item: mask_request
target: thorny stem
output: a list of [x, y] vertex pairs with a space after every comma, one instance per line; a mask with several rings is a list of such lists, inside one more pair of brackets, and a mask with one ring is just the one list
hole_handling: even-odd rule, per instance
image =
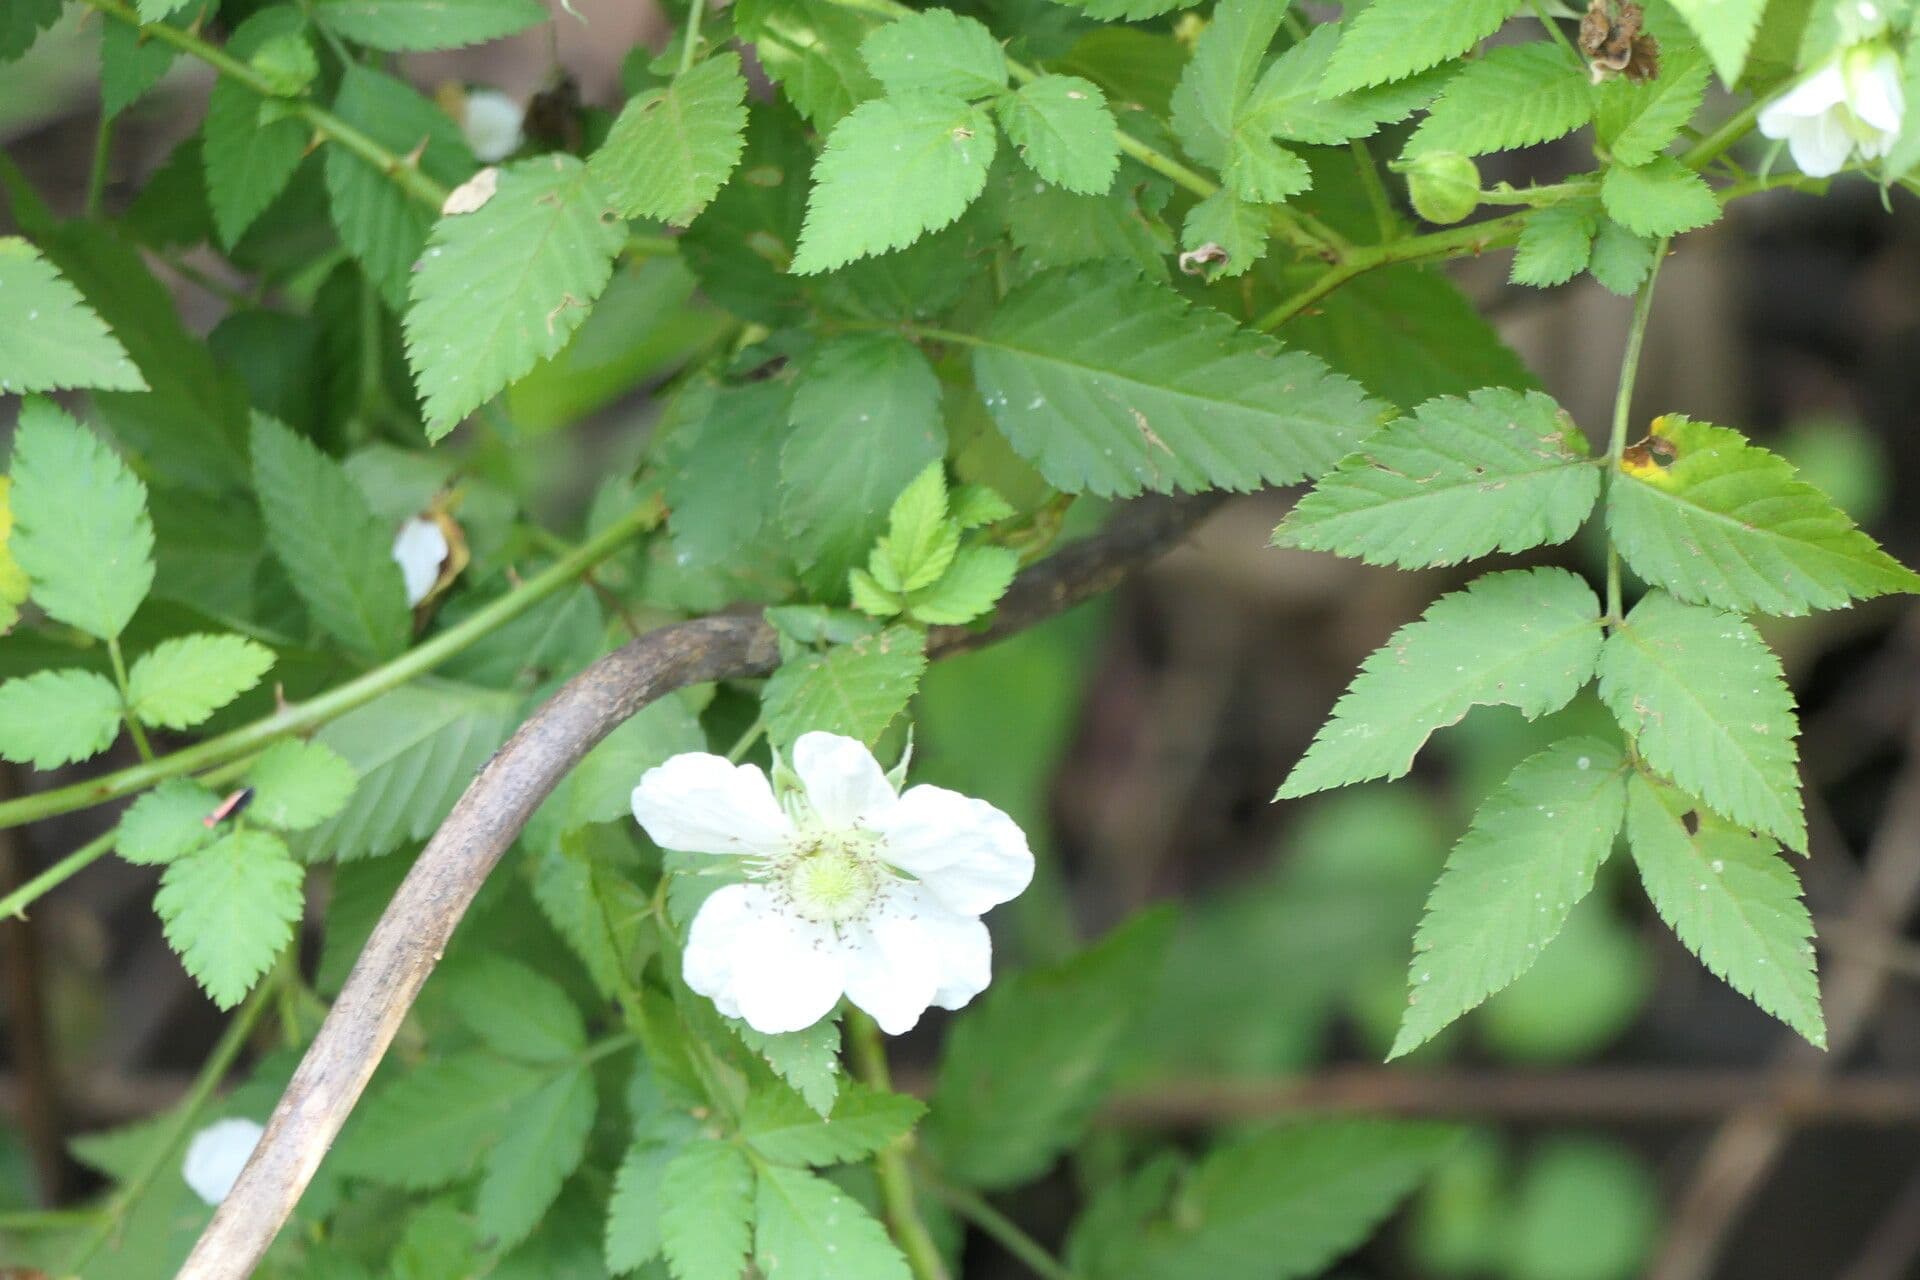
[[923, 1186], [950, 1209], [977, 1227], [1043, 1280], [1077, 1280], [1076, 1274], [1018, 1225], [981, 1196], [947, 1181], [926, 1160], [915, 1160], [913, 1169]]
[[[903, 1136], [874, 1154], [874, 1162], [882, 1201], [893, 1236], [906, 1257], [917, 1280], [949, 1280], [948, 1270], [919, 1212], [908, 1162], [912, 1138]], [[881, 1031], [871, 1017], [857, 1009], [850, 1009], [846, 1020], [855, 1075], [872, 1088], [885, 1093], [892, 1085]]]
[[[1637, 296], [1624, 351], [1609, 440], [1605, 471], [1608, 494], [1616, 483], [1626, 443], [1634, 390], [1657, 278], [1669, 243], [1669, 238], [1662, 238], [1656, 243], [1653, 261]], [[1606, 555], [1606, 617], [1609, 625], [1617, 625], [1623, 616], [1621, 570], [1617, 548], [1609, 538]]]

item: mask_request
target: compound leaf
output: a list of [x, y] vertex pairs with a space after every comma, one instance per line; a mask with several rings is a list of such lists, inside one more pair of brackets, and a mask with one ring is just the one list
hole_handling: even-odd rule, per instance
[[144, 724], [180, 730], [194, 726], [258, 683], [275, 661], [273, 652], [255, 641], [236, 635], [195, 634], [167, 639], [140, 657], [133, 665], [128, 677], [133, 712]]
[[1322, 85], [1322, 95], [1330, 97], [1389, 81], [1399, 80], [1463, 53], [1497, 30], [1525, 5], [1526, 0], [1376, 0], [1347, 23]]
[[279, 837], [264, 831], [242, 829], [231, 832], [205, 848], [177, 858], [167, 866], [153, 906], [163, 922], [166, 939], [207, 995], [223, 1009], [234, 1007], [287, 946], [303, 907], [303, 872]]
[[666, 84], [634, 96], [621, 111], [606, 139], [589, 161], [589, 169], [624, 216], [651, 218], [685, 226], [715, 197], [741, 157], [747, 121], [746, 87], [737, 53], [728, 51], [705, 60]]
[[1515, 149], [1559, 138], [1586, 124], [1594, 115], [1594, 96], [1588, 73], [1551, 42], [1494, 48], [1449, 79], [1428, 114], [1407, 144], [1407, 152], [1454, 152], [1471, 155]]

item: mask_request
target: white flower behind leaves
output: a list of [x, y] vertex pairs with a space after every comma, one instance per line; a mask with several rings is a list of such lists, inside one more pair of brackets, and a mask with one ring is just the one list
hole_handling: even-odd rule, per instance
[[265, 1130], [260, 1124], [245, 1118], [229, 1118], [214, 1122], [198, 1131], [190, 1142], [183, 1160], [182, 1175], [189, 1187], [208, 1205], [218, 1206], [231, 1190]]
[[432, 591], [451, 552], [450, 546], [444, 530], [433, 520], [416, 517], [406, 520], [396, 536], [390, 554], [401, 570], [409, 607], [416, 606]]
[[1758, 115], [1759, 130], [1769, 138], [1786, 139], [1796, 164], [1808, 176], [1825, 178], [1841, 171], [1856, 154], [1867, 162], [1884, 158], [1897, 142], [1906, 110], [1900, 61], [1890, 48], [1877, 44], [1859, 44], [1834, 56], [1799, 83], [1768, 103]]
[[474, 156], [484, 164], [493, 164], [513, 154], [522, 145], [525, 110], [520, 103], [500, 91], [491, 89], [473, 89], [466, 94], [462, 122], [462, 132]]
[[830, 1014], [843, 996], [894, 1036], [910, 1030], [930, 1005], [957, 1010], [989, 985], [992, 945], [979, 915], [1025, 890], [1035, 867], [1025, 836], [1010, 817], [987, 803], [925, 784], [898, 794], [871, 753], [857, 740], [815, 731], [795, 741], [791, 765], [801, 787], [780, 800], [762, 770], [704, 753], [684, 753], [647, 772], [632, 794], [634, 815], [655, 842], [668, 850], [740, 857], [748, 880], [719, 889], [701, 906], [688, 932], [682, 967], [688, 987], [713, 1000], [718, 1009], [770, 1035], [804, 1029]]

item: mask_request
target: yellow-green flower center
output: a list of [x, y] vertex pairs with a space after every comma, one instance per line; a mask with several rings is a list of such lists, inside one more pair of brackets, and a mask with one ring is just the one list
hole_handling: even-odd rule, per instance
[[824, 924], [841, 924], [865, 915], [880, 890], [881, 870], [864, 843], [830, 837], [799, 849], [780, 870], [779, 878], [795, 910], [805, 918]]

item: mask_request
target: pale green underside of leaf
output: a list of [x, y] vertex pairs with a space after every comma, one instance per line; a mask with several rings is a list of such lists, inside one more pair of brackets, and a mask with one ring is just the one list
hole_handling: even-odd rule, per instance
[[1771, 833], [1799, 851], [1806, 848], [1806, 835], [1799, 791], [1794, 703], [1777, 658], [1748, 623], [1736, 615], [1682, 603], [1659, 590], [1648, 593], [1607, 640], [1599, 658], [1600, 693], [1649, 765], [1739, 824]]
[[[1769, 840], [1728, 823], [1675, 790], [1636, 775], [1629, 780], [1627, 835], [1643, 884], [1660, 915], [1710, 970], [1817, 1046], [1826, 1047], [1826, 1033], [1815, 969], [1812, 923], [1794, 871]], [[1696, 831], [1690, 836], [1682, 815], [1693, 812]]]
[[451, 48], [479, 43], [515, 33], [549, 19], [546, 9], [535, 0], [318, 0], [313, 7], [315, 20], [346, 40], [385, 51], [416, 51]]
[[1594, 114], [1593, 88], [1587, 72], [1554, 43], [1541, 42], [1491, 49], [1485, 57], [1464, 66], [1446, 85], [1407, 145], [1407, 153], [1448, 152], [1475, 155], [1530, 146], [1564, 136], [1587, 123]]
[[[141, 865], [165, 864], [211, 841], [213, 834], [203, 821], [215, 811], [220, 799], [205, 787], [190, 779], [168, 779], [137, 799], [122, 817], [117, 833], [116, 851], [124, 860]], [[0, 685], [0, 698], [4, 698], [4, 687]]]
[[673, 1146], [654, 1144], [636, 1144], [628, 1153], [616, 1173], [612, 1193], [608, 1201], [603, 1255], [610, 1270], [619, 1275], [634, 1271], [657, 1256], [661, 1248], [660, 1220], [662, 1183], [666, 1168], [677, 1152]]
[[510, 165], [500, 171], [496, 193], [477, 212], [443, 217], [436, 223], [413, 283], [412, 304], [405, 319], [407, 353], [422, 397], [429, 439], [438, 440], [479, 406], [565, 346], [610, 278], [613, 260], [624, 242], [624, 227], [611, 213], [608, 200], [581, 161], [556, 153]]
[[1083, 194], [1100, 194], [1109, 187], [1118, 169], [1119, 149], [1114, 122], [1100, 89], [1079, 77], [1046, 75], [997, 101], [996, 110], [1009, 139], [1031, 169], [1050, 184]]
[[1766, 0], [1673, 0], [1674, 6], [1699, 38], [1724, 82], [1730, 86], [1737, 82], [1759, 26]]
[[1622, 823], [1626, 800], [1624, 764], [1617, 747], [1596, 739], [1573, 737], [1525, 760], [1481, 806], [1468, 832], [1453, 849], [1428, 901], [1416, 938], [1409, 978], [1409, 1003], [1389, 1057], [1406, 1054], [1527, 971], [1563, 927], [1572, 908], [1587, 895]]
[[205, 848], [169, 863], [154, 903], [168, 942], [209, 997], [223, 1009], [237, 1006], [257, 978], [272, 965], [292, 936], [303, 905], [303, 872], [278, 837], [261, 831], [238, 830]]
[[1456, 723], [1475, 705], [1513, 705], [1530, 719], [1563, 707], [1593, 675], [1602, 640], [1597, 596], [1580, 577], [1561, 568], [1493, 572], [1436, 601], [1419, 620], [1404, 627], [1370, 656], [1276, 797], [1291, 798], [1370, 779], [1401, 777], [1434, 731]]
[[1608, 501], [1608, 527], [1615, 544], [1633, 572], [1681, 599], [1739, 611], [1794, 615], [1813, 609], [1842, 608], [1852, 599], [1920, 590], [1920, 577], [1890, 557], [1821, 492], [1797, 477], [1792, 464], [1728, 429], [1671, 416], [1655, 420], [1655, 433], [1673, 442], [1679, 454], [1669, 466], [1628, 470], [1613, 486]]
[[1275, 545], [1321, 550], [1409, 568], [1456, 563], [1497, 551], [1512, 552], [1565, 541], [1581, 526], [1597, 497], [1600, 477], [1578, 428], [1548, 395], [1489, 387], [1464, 398], [1435, 398], [1363, 442], [1361, 449], [1319, 480], [1274, 532]]
[[1322, 95], [1330, 97], [1383, 82], [1401, 79], [1461, 54], [1498, 29], [1526, 4], [1526, 0], [1375, 0], [1346, 26], [1322, 86]]
[[688, 1145], [666, 1168], [661, 1185], [660, 1229], [664, 1253], [675, 1280], [738, 1280], [747, 1258], [753, 1209], [753, 1172], [743, 1149], [728, 1142], [703, 1138]]
[[113, 683], [95, 672], [76, 670], [44, 670], [0, 683], [0, 757], [44, 770], [87, 759], [107, 749], [118, 735], [121, 725], [121, 697]]
[[650, 218], [685, 226], [710, 202], [733, 171], [742, 152], [747, 121], [746, 90], [738, 55], [730, 50], [703, 61], [664, 86], [634, 97], [622, 110], [602, 146], [590, 158], [589, 169], [624, 216]]
[[482, 1233], [505, 1250], [525, 1238], [543, 1219], [566, 1179], [583, 1159], [598, 1103], [591, 1068], [578, 1064], [562, 1071], [512, 1108], [512, 1124], [502, 1140], [488, 1151], [475, 1203], [475, 1216]]
[[88, 306], [78, 291], [24, 239], [0, 236], [0, 332], [8, 336], [0, 349], [0, 394], [21, 394], [47, 390], [78, 388], [141, 391], [148, 385], [110, 330]]
[[274, 652], [254, 641], [240, 636], [198, 634], [167, 639], [140, 657], [133, 665], [128, 678], [134, 714], [145, 724], [179, 730], [191, 727], [257, 684], [274, 663]]
[[1331, 467], [1380, 422], [1382, 406], [1309, 354], [1288, 351], [1211, 310], [1191, 308], [1178, 294], [1115, 266], [1091, 266], [1043, 273], [1008, 296], [976, 342], [974, 364], [977, 386], [1012, 447], [1062, 491], [1114, 495], [1222, 488], [1238, 490], [1293, 482]]
[[766, 1280], [910, 1280], [913, 1272], [880, 1223], [834, 1184], [805, 1171], [764, 1165], [758, 1169], [755, 1208], [754, 1263]]
[[923, 635], [911, 628], [893, 627], [877, 635], [784, 663], [768, 681], [763, 695], [769, 735], [776, 743], [789, 744], [804, 732], [819, 730], [856, 737], [872, 745], [908, 704], [927, 665]]
[[255, 792], [248, 811], [251, 819], [282, 830], [306, 830], [341, 811], [357, 786], [357, 775], [352, 765], [330, 748], [318, 742], [283, 740], [264, 751], [247, 773], [247, 782]]
[[447, 1185], [470, 1174], [486, 1151], [498, 1144], [513, 1126], [515, 1108], [543, 1082], [546, 1073], [542, 1069], [504, 1060], [487, 1053], [470, 1052], [426, 1062], [371, 1094], [355, 1112], [329, 1160], [338, 1173], [404, 1189], [425, 1190]]
[[997, 133], [990, 114], [951, 95], [920, 91], [862, 103], [836, 125], [814, 170], [814, 183], [792, 269], [797, 275], [827, 271], [863, 257], [908, 246], [924, 234], [956, 220], [982, 191], [997, 146]]
[[939, 7], [921, 12], [905, 14], [879, 27], [859, 45], [862, 58], [890, 96], [922, 91], [973, 99], [995, 94], [1005, 86], [1009, 72], [1004, 52], [994, 34], [979, 21]]
[[1648, 237], [1672, 236], [1708, 225], [1720, 218], [1721, 204], [1701, 176], [1672, 157], [1663, 154], [1640, 166], [1612, 165], [1601, 182], [1601, 198], [1608, 214], [1629, 231]]

